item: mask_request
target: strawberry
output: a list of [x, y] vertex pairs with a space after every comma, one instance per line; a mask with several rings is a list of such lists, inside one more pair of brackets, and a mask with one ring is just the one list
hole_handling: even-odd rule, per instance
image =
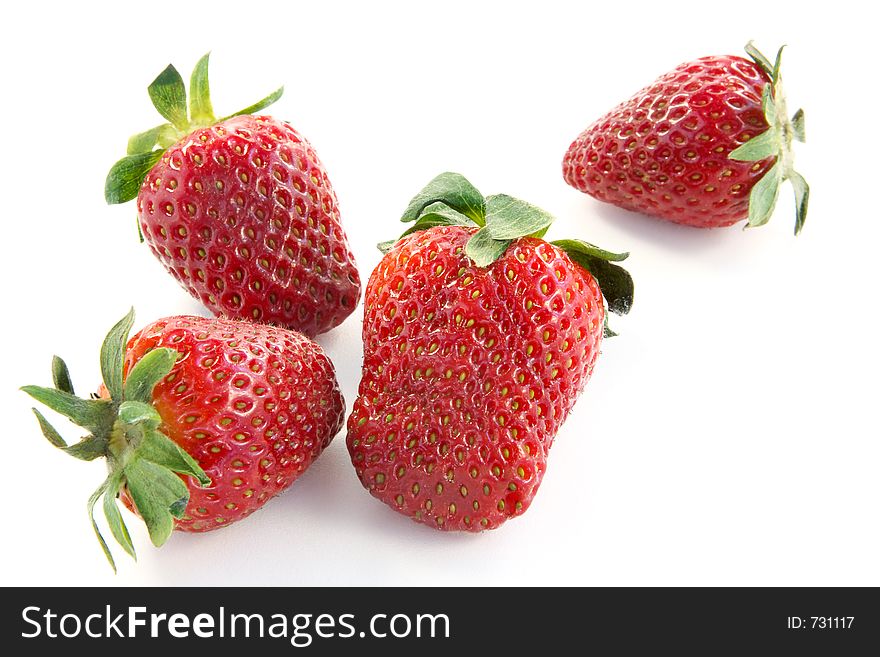
[[208, 54], [197, 63], [191, 79], [188, 111], [183, 79], [170, 64], [148, 88], [157, 111], [170, 122], [130, 138], [127, 155], [113, 166], [106, 180], [105, 196], [108, 203], [123, 203], [136, 197], [141, 237], [179, 284], [215, 314], [276, 324], [313, 336], [337, 326], [354, 310], [361, 290], [358, 272], [342, 226], [336, 197], [325, 170], [309, 142], [290, 125], [266, 115], [254, 115], [281, 97], [282, 88], [248, 108], [220, 120], [214, 116], [208, 86]]
[[551, 443], [594, 369], [606, 324], [606, 311], [627, 313], [632, 300], [632, 278], [615, 262], [626, 258], [573, 239], [548, 243], [541, 238], [552, 220], [547, 212], [504, 194], [484, 198], [463, 176], [447, 172], [434, 179], [409, 205], [402, 220], [416, 222], [399, 241], [379, 245], [387, 252], [369, 279], [365, 295], [363, 372], [357, 400], [348, 421], [347, 447], [360, 481], [373, 495], [401, 513], [438, 529], [478, 531], [498, 527], [508, 518], [525, 513], [541, 483]]
[[75, 396], [65, 362], [56, 357], [53, 362], [54, 388], [27, 386], [22, 389], [34, 398], [89, 431], [89, 436], [69, 446], [40, 412], [33, 408], [46, 439], [69, 455], [88, 461], [105, 456], [110, 474], [90, 498], [88, 507], [96, 536], [115, 571], [115, 563], [94, 519], [94, 506], [102, 496], [107, 522], [115, 539], [132, 557], [136, 552], [116, 503], [117, 495], [145, 521], [152, 543], [161, 547], [173, 529], [190, 532], [209, 531], [243, 519], [293, 483], [322, 451], [343, 425], [344, 404], [331, 363], [318, 345], [300, 334], [280, 328], [232, 320], [184, 316], [171, 317], [151, 323], [127, 341], [134, 318], [133, 310], [111, 329], [101, 349], [101, 366], [104, 382], [100, 395], [87, 400]]
[[570, 146], [563, 160], [563, 177], [572, 186], [600, 200], [677, 223], [698, 227], [723, 227], [748, 219], [748, 226], [760, 226], [770, 220], [782, 181], [790, 180], [795, 194], [796, 208], [795, 234], [799, 233], [806, 217], [809, 194], [807, 182], [793, 167], [792, 140], [804, 141], [804, 113], [800, 109], [789, 120], [780, 75], [781, 48], [773, 64], [750, 43], [745, 48], [752, 61], [736, 56], [707, 57], [682, 64], [606, 114], [587, 129]]

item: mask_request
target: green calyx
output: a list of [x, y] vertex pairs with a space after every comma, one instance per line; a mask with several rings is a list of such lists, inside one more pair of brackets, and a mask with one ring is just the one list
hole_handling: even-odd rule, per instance
[[[413, 224], [400, 237], [438, 225], [478, 226], [478, 230], [466, 245], [466, 253], [478, 267], [486, 267], [499, 258], [514, 240], [524, 236], [542, 237], [553, 220], [553, 216], [541, 209], [526, 202], [504, 194], [492, 195], [484, 197], [462, 174], [447, 172], [437, 176], [411, 200], [400, 221]], [[380, 251], [386, 252], [395, 244], [396, 240], [379, 244]]]
[[[523, 237], [543, 238], [554, 218], [551, 214], [525, 201], [503, 194], [484, 196], [460, 173], [446, 172], [437, 176], [411, 200], [401, 218], [402, 222], [412, 224], [400, 237], [439, 225], [474, 226], [478, 229], [465, 245], [465, 254], [479, 267], [487, 267], [500, 258], [514, 241]], [[628, 258], [628, 253], [613, 253], [579, 240], [558, 240], [550, 243], [566, 252], [573, 261], [591, 273], [598, 282], [609, 311], [618, 314], [628, 314], [633, 301], [634, 285], [630, 274], [617, 263]], [[390, 251], [398, 240], [393, 240], [377, 245], [384, 254]], [[610, 336], [616, 335], [608, 328], [606, 315], [605, 335]]]
[[211, 481], [191, 456], [160, 431], [161, 419], [151, 402], [152, 391], [156, 384], [169, 374], [179, 355], [174, 349], [160, 348], [148, 352], [123, 379], [125, 346], [134, 320], [133, 309], [110, 330], [101, 348], [101, 372], [111, 399], [80, 398], [75, 395], [66, 364], [57, 356], [53, 358], [52, 371], [54, 387], [26, 386], [21, 390], [89, 432], [78, 443], [68, 444], [39, 410], [33, 409], [44, 436], [53, 446], [81, 460], [107, 459], [109, 476], [89, 498], [88, 511], [92, 526], [106, 557], [115, 571], [115, 562], [94, 517], [94, 507], [102, 497], [104, 514], [112, 535], [128, 554], [136, 557], [132, 541], [117, 504], [118, 494], [125, 487], [146, 525], [153, 545], [160, 546], [167, 540], [174, 526], [174, 520], [182, 517], [189, 499], [187, 486], [177, 473], [191, 477], [202, 486], [210, 485]]
[[214, 124], [236, 116], [257, 113], [277, 101], [283, 95], [283, 86], [264, 98], [242, 110], [218, 119], [215, 115], [211, 101], [208, 77], [209, 52], [199, 60], [194, 69], [190, 79], [188, 103], [186, 88], [182, 77], [175, 67], [169, 64], [148, 87], [148, 93], [155, 108], [167, 122], [132, 136], [129, 140], [126, 155], [112, 166], [105, 182], [105, 199], [108, 204], [124, 203], [135, 198], [148, 172], [159, 160], [166, 149], [194, 130]]
[[804, 112], [800, 108], [789, 118], [782, 86], [780, 67], [784, 46], [778, 50], [775, 60], [771, 63], [750, 41], [745, 48], [746, 52], [771, 80], [763, 87], [762, 100], [762, 109], [769, 128], [764, 132], [752, 138], [730, 153], [729, 159], [747, 162], [758, 162], [774, 156], [776, 162], [753, 187], [749, 198], [749, 213], [747, 227], [754, 227], [766, 224], [772, 215], [782, 182], [789, 180], [794, 191], [796, 212], [795, 235], [803, 228], [807, 213], [809, 197], [809, 187], [804, 177], [794, 169], [793, 141], [805, 142]]

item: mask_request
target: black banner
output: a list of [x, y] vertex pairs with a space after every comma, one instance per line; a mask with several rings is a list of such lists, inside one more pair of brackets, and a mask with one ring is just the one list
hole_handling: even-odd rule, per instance
[[136, 653], [140, 648], [190, 650], [252, 647], [261, 654], [337, 654], [364, 649], [385, 655], [524, 654], [528, 651], [560, 652], [571, 647], [577, 653], [600, 647], [614, 647], [614, 654], [672, 649], [673, 654], [714, 654], [734, 650], [749, 654], [829, 654], [840, 655], [877, 653], [880, 648], [880, 603], [875, 589], [805, 588], [798, 589], [710, 588], [639, 589], [453, 588], [322, 588], [52, 589], [4, 589], [2, 609], [2, 646], [16, 646], [15, 656], [30, 648], [69, 647], [74, 643], [92, 655]]

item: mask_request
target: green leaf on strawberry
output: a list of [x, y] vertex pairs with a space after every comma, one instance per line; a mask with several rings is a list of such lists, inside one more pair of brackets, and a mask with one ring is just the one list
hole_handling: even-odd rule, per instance
[[113, 536], [129, 555], [136, 559], [136, 554], [130, 534], [119, 510], [117, 504], [118, 495], [123, 482], [122, 475], [119, 471], [108, 477], [106, 490], [103, 495], [103, 508], [107, 522]]
[[796, 208], [795, 236], [801, 231], [805, 222], [808, 204], [809, 188], [803, 176], [794, 169], [792, 141], [805, 142], [805, 126], [803, 109], [798, 109], [791, 118], [788, 117], [785, 97], [782, 90], [781, 62], [784, 46], [779, 49], [773, 63], [750, 42], [746, 47], [746, 52], [771, 80], [763, 87], [761, 103], [763, 113], [769, 127], [762, 133], [750, 139], [728, 154], [730, 159], [747, 162], [758, 162], [775, 157], [775, 163], [752, 188], [749, 196], [748, 227], [762, 226], [768, 222], [773, 213], [779, 193], [779, 186], [789, 179], [795, 192]]
[[752, 41], [750, 41], [746, 44], [745, 49], [746, 53], [752, 58], [771, 79], [775, 67], [760, 50], [757, 49]]
[[750, 194], [748, 227], [757, 227], [767, 223], [771, 216], [777, 200], [780, 185], [783, 180], [783, 175], [781, 167], [778, 162], [753, 187]]
[[135, 400], [145, 402], [149, 401], [151, 392], [157, 383], [169, 373], [178, 358], [178, 353], [171, 349], [162, 348], [151, 351], [135, 364], [124, 383], [124, 398], [128, 400]]
[[789, 179], [792, 185], [794, 191], [796, 211], [796, 221], [795, 234], [799, 233], [803, 226], [807, 212], [809, 200], [809, 186], [806, 181], [799, 173], [793, 171], [789, 173]]
[[67, 443], [56, 429], [51, 424], [40, 411], [33, 407], [32, 410], [37, 419], [44, 437], [55, 447], [62, 449], [67, 447]]
[[61, 435], [39, 410], [32, 408], [34, 414], [44, 436], [52, 445], [81, 460], [90, 461], [105, 454], [107, 446], [106, 441], [91, 435], [73, 445], [68, 445]]
[[33, 409], [43, 434], [52, 445], [81, 460], [108, 459], [109, 477], [89, 498], [88, 509], [91, 522], [105, 555], [115, 571], [115, 562], [94, 518], [94, 508], [100, 498], [104, 497], [103, 509], [113, 536], [131, 556], [135, 556], [130, 537], [116, 505], [116, 498], [122, 486], [128, 491], [145, 522], [154, 544], [161, 545], [173, 529], [173, 517], [179, 517], [189, 498], [189, 490], [176, 473], [190, 476], [201, 486], [210, 485], [211, 480], [193, 458], [160, 431], [161, 417], [151, 403], [151, 393], [156, 384], [169, 373], [177, 358], [177, 352], [169, 348], [156, 348], [139, 361], [128, 377], [124, 377], [124, 358], [128, 336], [134, 321], [133, 309], [112, 327], [102, 344], [100, 360], [103, 380], [110, 399], [83, 399], [75, 396], [66, 365], [59, 357], [53, 358], [52, 371], [55, 388], [25, 386], [21, 390], [91, 433], [76, 444], [68, 445], [61, 435], [37, 409]]
[[466, 245], [465, 252], [478, 267], [487, 267], [501, 257], [510, 245], [513, 240], [507, 239], [501, 240], [493, 238], [488, 225], [476, 231]]
[[769, 130], [751, 139], [730, 153], [729, 158], [742, 161], [759, 161], [775, 155], [778, 149], [778, 142], [776, 134]]
[[161, 422], [161, 417], [156, 410], [151, 404], [139, 401], [126, 400], [119, 405], [118, 412], [118, 419], [130, 427], [139, 427], [142, 432], [158, 428]]
[[446, 172], [437, 176], [426, 185], [411, 201], [401, 217], [401, 222], [409, 222], [416, 221], [423, 213], [425, 209], [435, 203], [442, 203], [468, 218], [479, 227], [485, 224], [486, 202], [482, 194], [462, 175], [454, 172]]
[[116, 162], [109, 172], [105, 182], [105, 199], [107, 203], [112, 204], [124, 203], [136, 197], [146, 175], [161, 158], [164, 150], [154, 150], [148, 152], [129, 155]]
[[428, 228], [434, 225], [473, 225], [474, 221], [467, 216], [461, 213], [442, 202], [437, 201], [424, 208], [415, 223], [402, 234], [404, 235]]
[[55, 388], [64, 392], [71, 394], [75, 394], [73, 385], [70, 376], [68, 368], [64, 360], [57, 356], [54, 356], [52, 362], [52, 377]]
[[476, 232], [466, 246], [466, 253], [480, 267], [486, 267], [500, 258], [513, 240], [528, 236], [541, 238], [554, 219], [552, 215], [534, 205], [505, 194], [490, 195], [485, 200], [485, 226]]
[[277, 89], [264, 98], [245, 108], [222, 118], [221, 121], [223, 121], [238, 116], [255, 114], [259, 112], [273, 104], [282, 97], [284, 90], [283, 86]]
[[109, 401], [103, 400], [83, 399], [72, 394], [55, 389], [36, 386], [26, 386], [21, 389], [38, 401], [71, 420], [75, 424], [93, 433], [101, 433], [106, 431], [113, 420], [114, 413]]
[[108, 443], [105, 438], [97, 436], [88, 436], [80, 441], [63, 449], [64, 452], [71, 456], [80, 460], [91, 461], [106, 456]]
[[584, 241], [568, 239], [550, 242], [565, 251], [571, 259], [589, 271], [597, 280], [605, 298], [608, 310], [616, 314], [627, 314], [632, 306], [634, 294], [634, 284], [631, 275], [622, 267], [613, 263], [622, 261], [628, 258], [629, 253], [615, 253], [602, 249]]
[[103, 381], [112, 398], [121, 399], [123, 391], [123, 361], [126, 342], [134, 321], [134, 311], [132, 307], [129, 313], [113, 326], [102, 344], [100, 355], [100, 362]]
[[774, 98], [773, 87], [772, 83], [764, 86], [762, 93], [761, 105], [764, 116], [769, 125], [773, 126], [776, 117], [777, 111], [776, 103]]
[[792, 118], [792, 127], [794, 139], [802, 143], [806, 141], [804, 113], [802, 109], [798, 109]]
[[169, 64], [148, 87], [148, 93], [156, 111], [169, 122], [164, 123], [134, 135], [128, 140], [127, 155], [112, 166], [105, 182], [105, 199], [108, 204], [119, 204], [135, 199], [146, 175], [160, 159], [165, 150], [196, 129], [209, 126], [236, 116], [257, 113], [277, 101], [283, 95], [283, 86], [267, 96], [246, 108], [218, 120], [215, 115], [210, 97], [208, 71], [210, 52], [198, 61], [191, 75], [189, 100], [183, 78], [174, 66]]
[[[401, 237], [439, 225], [448, 225], [471, 226], [475, 224], [473, 220], [442, 202], [437, 201], [424, 208], [422, 212], [410, 227], [402, 233]], [[387, 253], [398, 240], [390, 240], [377, 244], [377, 248], [383, 253]]]
[[398, 240], [388, 240], [377, 243], [377, 249], [383, 254], [388, 253], [394, 246]]
[[180, 74], [174, 66], [169, 64], [149, 86], [147, 90], [156, 110], [167, 120], [179, 130], [184, 131], [190, 126], [187, 113], [186, 92], [184, 83]]
[[129, 492], [135, 505], [142, 516], [147, 527], [152, 543], [158, 547], [167, 541], [174, 527], [174, 518], [181, 518], [189, 498], [189, 491], [181, 479], [167, 468], [152, 462], [140, 456], [135, 456], [124, 468], [123, 472]]
[[[555, 218], [550, 213], [527, 202], [505, 194], [491, 195], [485, 198], [462, 174], [447, 172], [436, 177], [411, 200], [402, 217], [402, 222], [415, 222], [400, 237], [437, 226], [468, 226], [477, 228], [465, 246], [465, 254], [479, 267], [487, 267], [498, 260], [515, 241], [527, 237], [542, 239]], [[632, 304], [634, 287], [632, 278], [624, 268], [614, 264], [627, 258], [629, 253], [613, 253], [579, 240], [558, 240], [550, 243], [565, 251], [571, 259], [591, 273], [597, 280], [605, 298], [608, 310], [617, 314], [627, 314]], [[377, 244], [382, 253], [388, 253], [400, 239]], [[615, 334], [606, 327], [606, 336]]]
[[486, 200], [486, 228], [493, 239], [500, 240], [509, 240], [530, 235], [537, 237], [542, 237], [555, 218], [549, 213], [529, 203], [505, 194], [490, 195]]
[[192, 121], [201, 125], [208, 125], [214, 122], [215, 118], [211, 101], [208, 74], [208, 69], [210, 53], [206, 53], [197, 63], [192, 73], [190, 83], [190, 91], [189, 108]]
[[94, 518], [94, 508], [100, 498], [107, 493], [110, 481], [114, 477], [110, 476], [91, 495], [88, 500], [87, 509], [93, 530], [105, 556], [113, 569], [114, 573], [117, 572], [115, 561], [109, 548]]
[[143, 132], [132, 135], [129, 139], [127, 147], [127, 155], [135, 155], [152, 151], [159, 141], [159, 137], [163, 129], [167, 126], [174, 127], [166, 123]]

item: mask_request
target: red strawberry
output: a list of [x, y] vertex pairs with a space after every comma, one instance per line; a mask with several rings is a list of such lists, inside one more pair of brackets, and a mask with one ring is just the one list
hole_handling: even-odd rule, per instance
[[766, 224], [772, 214], [781, 182], [790, 179], [795, 193], [797, 212], [795, 234], [801, 230], [806, 216], [809, 192], [805, 179], [793, 169], [792, 140], [804, 141], [804, 115], [800, 109], [789, 120], [779, 71], [781, 48], [773, 64], [750, 44], [745, 49], [754, 61], [735, 56], [707, 57], [680, 65], [595, 122], [572, 143], [563, 161], [564, 180], [577, 189], [616, 206], [695, 227], [726, 227], [747, 218], [749, 227]]
[[[297, 333], [278, 328], [232, 320], [179, 316], [152, 322], [126, 343], [134, 319], [133, 310], [110, 331], [100, 352], [104, 382], [101, 397], [87, 400], [76, 397], [65, 364], [57, 356], [53, 362], [54, 389], [28, 385], [22, 390], [91, 433], [80, 442], [70, 446], [35, 408], [45, 438], [71, 455], [88, 461], [106, 456], [110, 475], [89, 500], [90, 516], [101, 495], [108, 524], [116, 540], [133, 556], [134, 548], [115, 501], [118, 495], [145, 520], [153, 544], [161, 546], [174, 529], [193, 532], [208, 531], [243, 519], [292, 483], [318, 456], [343, 425], [344, 404], [331, 363], [317, 344]], [[112, 566], [116, 566], [93, 518], [93, 527]]]
[[544, 475], [549, 447], [593, 370], [602, 339], [606, 316], [603, 290], [611, 312], [627, 313], [632, 299], [632, 280], [622, 268], [609, 262], [626, 258], [572, 239], [549, 243], [541, 239], [553, 217], [535, 207], [503, 194], [484, 198], [463, 176], [447, 173], [437, 177], [412, 201], [402, 220], [417, 222], [397, 244], [385, 243], [386, 254], [368, 281], [365, 297], [363, 376], [348, 425], [347, 446], [361, 483], [376, 497], [403, 514], [439, 529], [476, 531], [495, 527], [528, 508]]
[[353, 255], [341, 224], [337, 199], [325, 170], [309, 142], [290, 125], [268, 116], [251, 116], [281, 97], [281, 89], [249, 108], [219, 121], [212, 112], [207, 78], [208, 54], [196, 66], [190, 86], [189, 113], [183, 80], [171, 65], [148, 88], [155, 107], [170, 122], [131, 138], [127, 156], [112, 166], [104, 190], [108, 203], [123, 203], [137, 196], [140, 231], [153, 252], [180, 284], [215, 314], [276, 324], [313, 336], [337, 326], [355, 309], [360, 292], [360, 282]]

